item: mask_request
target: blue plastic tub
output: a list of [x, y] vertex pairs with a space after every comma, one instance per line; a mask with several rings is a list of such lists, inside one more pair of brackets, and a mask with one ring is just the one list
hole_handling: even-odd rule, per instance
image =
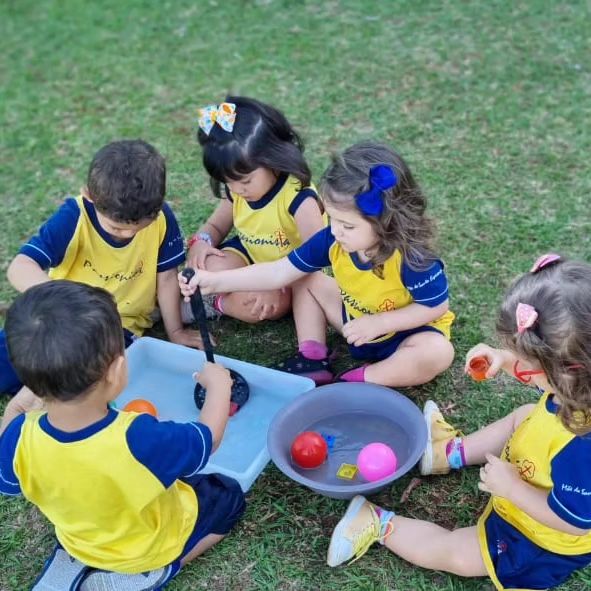
[[[270, 459], [267, 447], [267, 431], [274, 415], [301, 394], [314, 388], [314, 382], [309, 379], [216, 355], [217, 362], [242, 374], [250, 385], [250, 398], [246, 405], [233, 417], [229, 419], [222, 444], [212, 456], [204, 471], [221, 473], [236, 479], [244, 491], [248, 490]], [[156, 406], [159, 420], [172, 420], [180, 422], [198, 421], [199, 413], [193, 401], [194, 382], [191, 375], [203, 366], [205, 359], [203, 352], [149, 337], [142, 337], [135, 342], [126, 350], [129, 367], [129, 384], [115, 402], [119, 410], [133, 399], [140, 398], [148, 400]]]
[[[380, 385], [362, 383], [336, 383], [320, 387], [292, 402], [276, 415], [269, 430], [268, 445], [272, 460], [286, 476], [320, 494], [335, 498], [348, 499], [358, 494], [368, 495], [379, 491], [411, 470], [423, 454], [427, 441], [427, 427], [421, 411], [411, 400], [396, 391]], [[372, 442], [381, 442], [391, 447], [397, 456], [398, 466], [395, 474], [378, 481], [368, 482], [358, 473], [351, 481], [337, 477], [337, 472], [342, 464], [356, 465], [358, 454], [363, 447]], [[294, 438], [303, 431], [316, 431], [331, 442], [327, 461], [316, 469], [302, 469], [292, 462], [290, 450]]]

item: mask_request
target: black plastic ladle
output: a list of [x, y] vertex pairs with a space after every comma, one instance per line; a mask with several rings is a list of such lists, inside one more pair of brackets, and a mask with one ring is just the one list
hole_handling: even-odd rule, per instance
[[[208, 362], [214, 362], [213, 346], [210, 338], [204, 304], [199, 286], [198, 285], [190, 301], [191, 309], [199, 330], [204, 346], [205, 355]], [[243, 376], [230, 368], [230, 373], [232, 380], [231, 403], [229, 415], [232, 416], [248, 401], [250, 393], [249, 386]], [[197, 383], [194, 390], [194, 397], [195, 403], [198, 409], [202, 408], [205, 401], [206, 392], [201, 384]], [[195, 270], [191, 268], [185, 268], [182, 273], [183, 277], [189, 282], [195, 274]]]

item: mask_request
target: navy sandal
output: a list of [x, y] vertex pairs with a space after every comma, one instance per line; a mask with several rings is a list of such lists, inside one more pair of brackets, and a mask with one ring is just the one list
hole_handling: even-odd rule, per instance
[[312, 379], [318, 386], [331, 383], [334, 377], [334, 373], [331, 368], [328, 358], [318, 360], [308, 359], [299, 352], [274, 366], [273, 368], [284, 372]]

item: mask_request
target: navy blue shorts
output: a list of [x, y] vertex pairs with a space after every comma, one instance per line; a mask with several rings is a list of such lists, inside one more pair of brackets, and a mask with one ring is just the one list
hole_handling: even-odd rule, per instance
[[242, 258], [247, 265], [254, 264], [254, 262], [249, 254], [247, 250], [242, 243], [239, 237], [235, 236], [225, 241], [217, 247], [220, 250], [228, 250], [235, 253], [241, 258]]
[[187, 555], [197, 543], [210, 534], [226, 535], [230, 532], [242, 516], [246, 507], [244, 494], [236, 480], [220, 474], [199, 474], [194, 477], [183, 480], [193, 487], [197, 495], [199, 508], [197, 520], [193, 531], [186, 543], [179, 559]]
[[560, 555], [541, 548], [503, 519], [493, 510], [485, 520], [486, 543], [488, 551], [497, 579], [505, 589], [525, 589], [532, 590], [552, 588], [561, 584], [576, 570], [583, 568], [591, 563], [591, 553], [580, 555]]
[[353, 345], [349, 345], [349, 349], [351, 356], [355, 359], [365, 361], [380, 361], [389, 357], [397, 350], [402, 342], [411, 335], [423, 332], [434, 332], [442, 334], [439, 330], [431, 326], [423, 326], [408, 330], [396, 332], [390, 339], [374, 343], [367, 343], [358, 347]]
[[[8, 355], [5, 331], [0, 329], [0, 394], [4, 393], [12, 395], [16, 394], [23, 385], [15, 372]], [[128, 330], [124, 329], [124, 337], [126, 349], [135, 340], [136, 336]]]

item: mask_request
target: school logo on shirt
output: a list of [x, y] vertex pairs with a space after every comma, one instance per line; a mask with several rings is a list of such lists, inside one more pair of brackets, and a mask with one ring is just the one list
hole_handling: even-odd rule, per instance
[[523, 460], [518, 460], [516, 463], [519, 473], [522, 479], [526, 481], [533, 479], [535, 472], [535, 464], [531, 461], [527, 459]]
[[287, 234], [282, 229], [278, 229], [275, 233], [275, 237], [277, 238], [279, 244], [279, 248], [284, 249], [290, 246], [290, 242], [288, 238], [287, 239]]
[[385, 299], [377, 308], [378, 312], [386, 312], [395, 310], [396, 308], [394, 301], [390, 299]]

